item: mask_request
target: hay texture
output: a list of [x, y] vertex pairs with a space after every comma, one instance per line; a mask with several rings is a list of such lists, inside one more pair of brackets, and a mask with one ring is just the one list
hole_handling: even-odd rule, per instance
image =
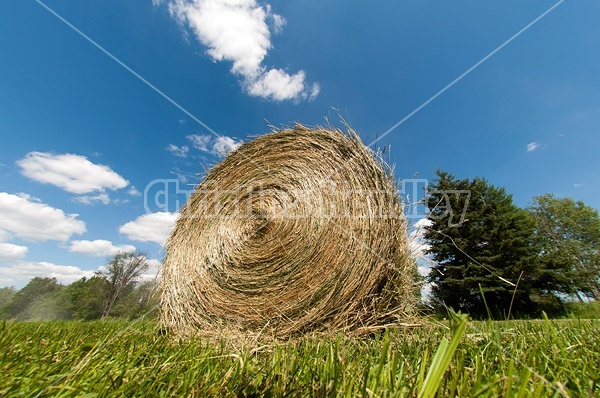
[[415, 265], [406, 241], [406, 224], [397, 190], [389, 171], [351, 130], [346, 133], [332, 129], [311, 129], [296, 124], [295, 128], [267, 134], [241, 146], [211, 170], [183, 207], [167, 245], [161, 282], [162, 321], [178, 335], [189, 336], [218, 330], [255, 331], [277, 336], [311, 332], [352, 331], [396, 321], [412, 308], [415, 301], [414, 284]]

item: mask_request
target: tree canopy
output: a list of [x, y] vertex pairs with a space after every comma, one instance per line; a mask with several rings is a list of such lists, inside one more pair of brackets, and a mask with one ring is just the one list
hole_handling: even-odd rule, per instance
[[566, 294], [580, 294], [596, 300], [600, 299], [600, 218], [597, 211], [581, 202], [570, 198], [557, 198], [550, 194], [534, 197], [532, 205], [527, 209], [536, 222], [535, 236], [540, 252], [541, 269], [551, 277], [543, 279], [556, 279], [562, 276], [562, 283], [558, 286], [554, 286], [558, 292]]
[[467, 312], [474, 316], [488, 316], [505, 317], [510, 314], [535, 315], [542, 306], [553, 305], [563, 309], [562, 302], [565, 298], [576, 295], [582, 300], [582, 296], [596, 300], [600, 298], [600, 218], [596, 210], [571, 198], [557, 198], [550, 194], [535, 197], [527, 210], [517, 207], [505, 189], [491, 185], [484, 178], [458, 179], [449, 173], [437, 170], [437, 178], [430, 186], [426, 199], [430, 224], [423, 235], [430, 247], [427, 251], [434, 263], [427, 279], [431, 284], [434, 303]]
[[108, 283], [107, 302], [102, 316], [105, 317], [109, 316], [115, 305], [121, 299], [133, 290], [138, 279], [149, 267], [146, 254], [141, 252], [123, 252], [115, 254], [109, 261], [106, 268], [106, 272], [102, 274]]
[[117, 317], [134, 318], [151, 311], [155, 308], [157, 301], [155, 293], [155, 281], [140, 282], [140, 277], [148, 268], [148, 262], [144, 253], [119, 253], [107, 259], [106, 271], [98, 273], [90, 278], [83, 278], [67, 286], [62, 285], [54, 278], [35, 277], [24, 287], [16, 292], [13, 288], [0, 288], [0, 318], [20, 320], [24, 321], [37, 320], [41, 321], [70, 319], [83, 320], [93, 320], [108, 316]]
[[489, 312], [496, 316], [507, 316], [509, 312], [528, 312], [532, 309], [531, 292], [535, 288], [536, 268], [536, 248], [532, 245], [535, 223], [527, 212], [513, 204], [512, 197], [503, 188], [495, 187], [482, 178], [466, 179], [457, 179], [451, 174], [437, 170], [437, 180], [432, 184], [427, 200], [430, 224], [424, 235], [430, 246], [428, 252], [435, 262], [427, 280], [432, 283], [432, 296], [438, 304], [467, 312], [474, 316], [485, 316]]

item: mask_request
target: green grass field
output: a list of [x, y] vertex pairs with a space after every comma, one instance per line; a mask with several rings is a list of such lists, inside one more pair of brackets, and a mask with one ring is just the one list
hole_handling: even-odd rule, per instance
[[[204, 338], [183, 342], [161, 332], [156, 323], [115, 321], [97, 322], [7, 323], [0, 329], [0, 396], [141, 396], [231, 396], [244, 397], [267, 396], [345, 396], [350, 397], [433, 396], [437, 389], [437, 396], [481, 397], [514, 396], [600, 396], [600, 320], [563, 320], [456, 322], [426, 320], [423, 326], [389, 331], [360, 339], [341, 336], [312, 338], [283, 342], [246, 342], [245, 347], [237, 348], [225, 342], [211, 343]], [[447, 349], [446, 356], [434, 356], [439, 347]]]

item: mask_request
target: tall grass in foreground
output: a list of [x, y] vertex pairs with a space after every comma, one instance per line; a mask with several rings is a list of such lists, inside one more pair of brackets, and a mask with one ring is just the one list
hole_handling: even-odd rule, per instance
[[467, 323], [455, 318], [451, 323], [434, 324], [430, 322], [419, 328], [391, 330], [362, 339], [349, 339], [342, 335], [274, 343], [248, 342], [238, 349], [225, 342], [212, 343], [204, 339], [179, 341], [171, 336], [161, 334], [157, 324], [149, 322], [132, 323], [111, 321], [102, 322], [8, 323], [0, 328], [0, 396], [196, 396], [201, 397], [213, 395], [246, 397], [265, 396], [340, 396], [345, 397], [445, 396], [476, 397], [517, 396], [600, 396], [600, 320], [487, 321]]

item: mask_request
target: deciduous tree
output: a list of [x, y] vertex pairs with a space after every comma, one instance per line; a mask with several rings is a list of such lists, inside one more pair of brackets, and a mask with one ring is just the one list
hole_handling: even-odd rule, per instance
[[600, 218], [597, 211], [581, 202], [570, 198], [557, 198], [550, 194], [534, 197], [532, 205], [527, 209], [536, 222], [535, 237], [540, 249], [540, 260], [546, 273], [559, 274], [563, 277], [563, 283], [557, 291], [568, 294], [581, 294], [596, 300], [600, 299]]
[[83, 278], [66, 287], [63, 293], [66, 298], [68, 309], [73, 319], [88, 320], [99, 319], [103, 315], [108, 303], [109, 293], [109, 282], [103, 275], [96, 275], [90, 278], [83, 277]]
[[106, 270], [103, 274], [108, 282], [108, 298], [106, 306], [103, 313], [103, 317], [107, 317], [111, 312], [113, 308], [120, 298], [126, 295], [134, 289], [139, 278], [149, 267], [146, 254], [142, 252], [136, 251], [137, 252], [118, 253], [109, 259]]
[[66, 316], [60, 307], [58, 298], [61, 291], [64, 287], [57, 282], [56, 278], [49, 278], [35, 277], [24, 287], [15, 293], [5, 307], [5, 310], [8, 317], [23, 320], [47, 320], [62, 319]]

